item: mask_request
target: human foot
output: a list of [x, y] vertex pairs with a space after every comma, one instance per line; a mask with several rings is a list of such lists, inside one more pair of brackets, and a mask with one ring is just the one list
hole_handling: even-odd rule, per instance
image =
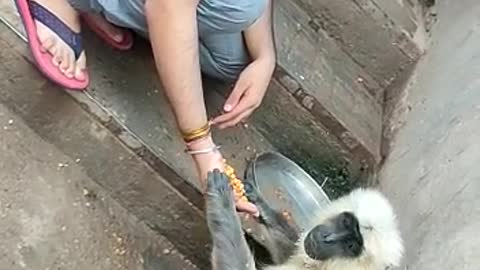
[[[68, 78], [83, 81], [87, 78], [84, 71], [86, 67], [86, 57], [85, 52], [81, 46], [81, 41], [79, 37], [80, 29], [80, 23], [78, 14], [69, 4], [66, 0], [36, 0], [34, 1], [29, 1], [31, 11], [35, 21], [35, 25], [39, 42], [43, 51], [52, 55], [52, 63]], [[58, 18], [68, 29], [55, 22], [44, 13], [42, 7]]]
[[112, 38], [114, 40], [117, 42], [122, 42], [124, 38], [123, 33], [123, 32], [120, 28], [116, 27], [107, 21], [101, 14], [87, 13], [81, 13], [82, 18], [86, 21], [93, 24], [97, 25], [99, 29], [109, 34]]
[[120, 50], [127, 50], [131, 48], [133, 44], [133, 38], [131, 32], [125, 29], [116, 26], [107, 21], [102, 14], [90, 13], [80, 13], [81, 17], [88, 26], [94, 32], [107, 43], [114, 48]]

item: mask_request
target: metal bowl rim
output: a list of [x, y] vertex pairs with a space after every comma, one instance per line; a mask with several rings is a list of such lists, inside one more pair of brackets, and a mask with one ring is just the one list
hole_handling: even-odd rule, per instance
[[255, 156], [255, 158], [251, 161], [252, 163], [251, 171], [253, 178], [252, 180], [254, 184], [258, 187], [257, 179], [256, 176], [256, 172], [257, 162], [259, 158], [264, 157], [269, 155], [291, 166], [305, 177], [309, 183], [308, 184], [312, 186], [317, 187], [317, 190], [328, 200], [326, 201], [330, 201], [330, 199], [327, 195], [323, 189], [305, 170], [293, 161], [282, 154], [274, 151], [267, 151], [259, 154]]

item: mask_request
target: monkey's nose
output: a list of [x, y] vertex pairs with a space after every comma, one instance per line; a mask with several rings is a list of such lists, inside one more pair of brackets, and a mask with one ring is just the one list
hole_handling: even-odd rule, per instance
[[322, 241], [326, 243], [330, 243], [334, 241], [335, 241], [335, 237], [333, 233], [327, 232], [321, 232], [321, 237]]

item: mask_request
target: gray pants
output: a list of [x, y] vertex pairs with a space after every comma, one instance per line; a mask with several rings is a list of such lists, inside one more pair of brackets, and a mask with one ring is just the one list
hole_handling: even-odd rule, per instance
[[[244, 41], [242, 32], [260, 17], [266, 7], [266, 0], [200, 0], [197, 10], [199, 37], [199, 43], [200, 63], [202, 71], [208, 75], [223, 80], [234, 80], [250, 61], [249, 55]], [[145, 0], [68, 0], [74, 8], [84, 12], [102, 13], [108, 21], [118, 26], [131, 29], [148, 39], [148, 31], [145, 16], [143, 9]]]

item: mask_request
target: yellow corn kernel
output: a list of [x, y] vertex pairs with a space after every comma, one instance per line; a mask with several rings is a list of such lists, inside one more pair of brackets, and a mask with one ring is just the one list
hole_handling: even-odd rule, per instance
[[233, 168], [229, 167], [226, 167], [225, 170], [225, 174], [230, 177], [234, 174], [234, 172]]
[[229, 179], [229, 183], [232, 188], [235, 198], [238, 202], [238, 200], [244, 201], [248, 201], [248, 200], [245, 195], [244, 185], [241, 180], [237, 178], [234, 168], [226, 163], [226, 162], [225, 158], [223, 161], [225, 164], [225, 173], [228, 177]]

